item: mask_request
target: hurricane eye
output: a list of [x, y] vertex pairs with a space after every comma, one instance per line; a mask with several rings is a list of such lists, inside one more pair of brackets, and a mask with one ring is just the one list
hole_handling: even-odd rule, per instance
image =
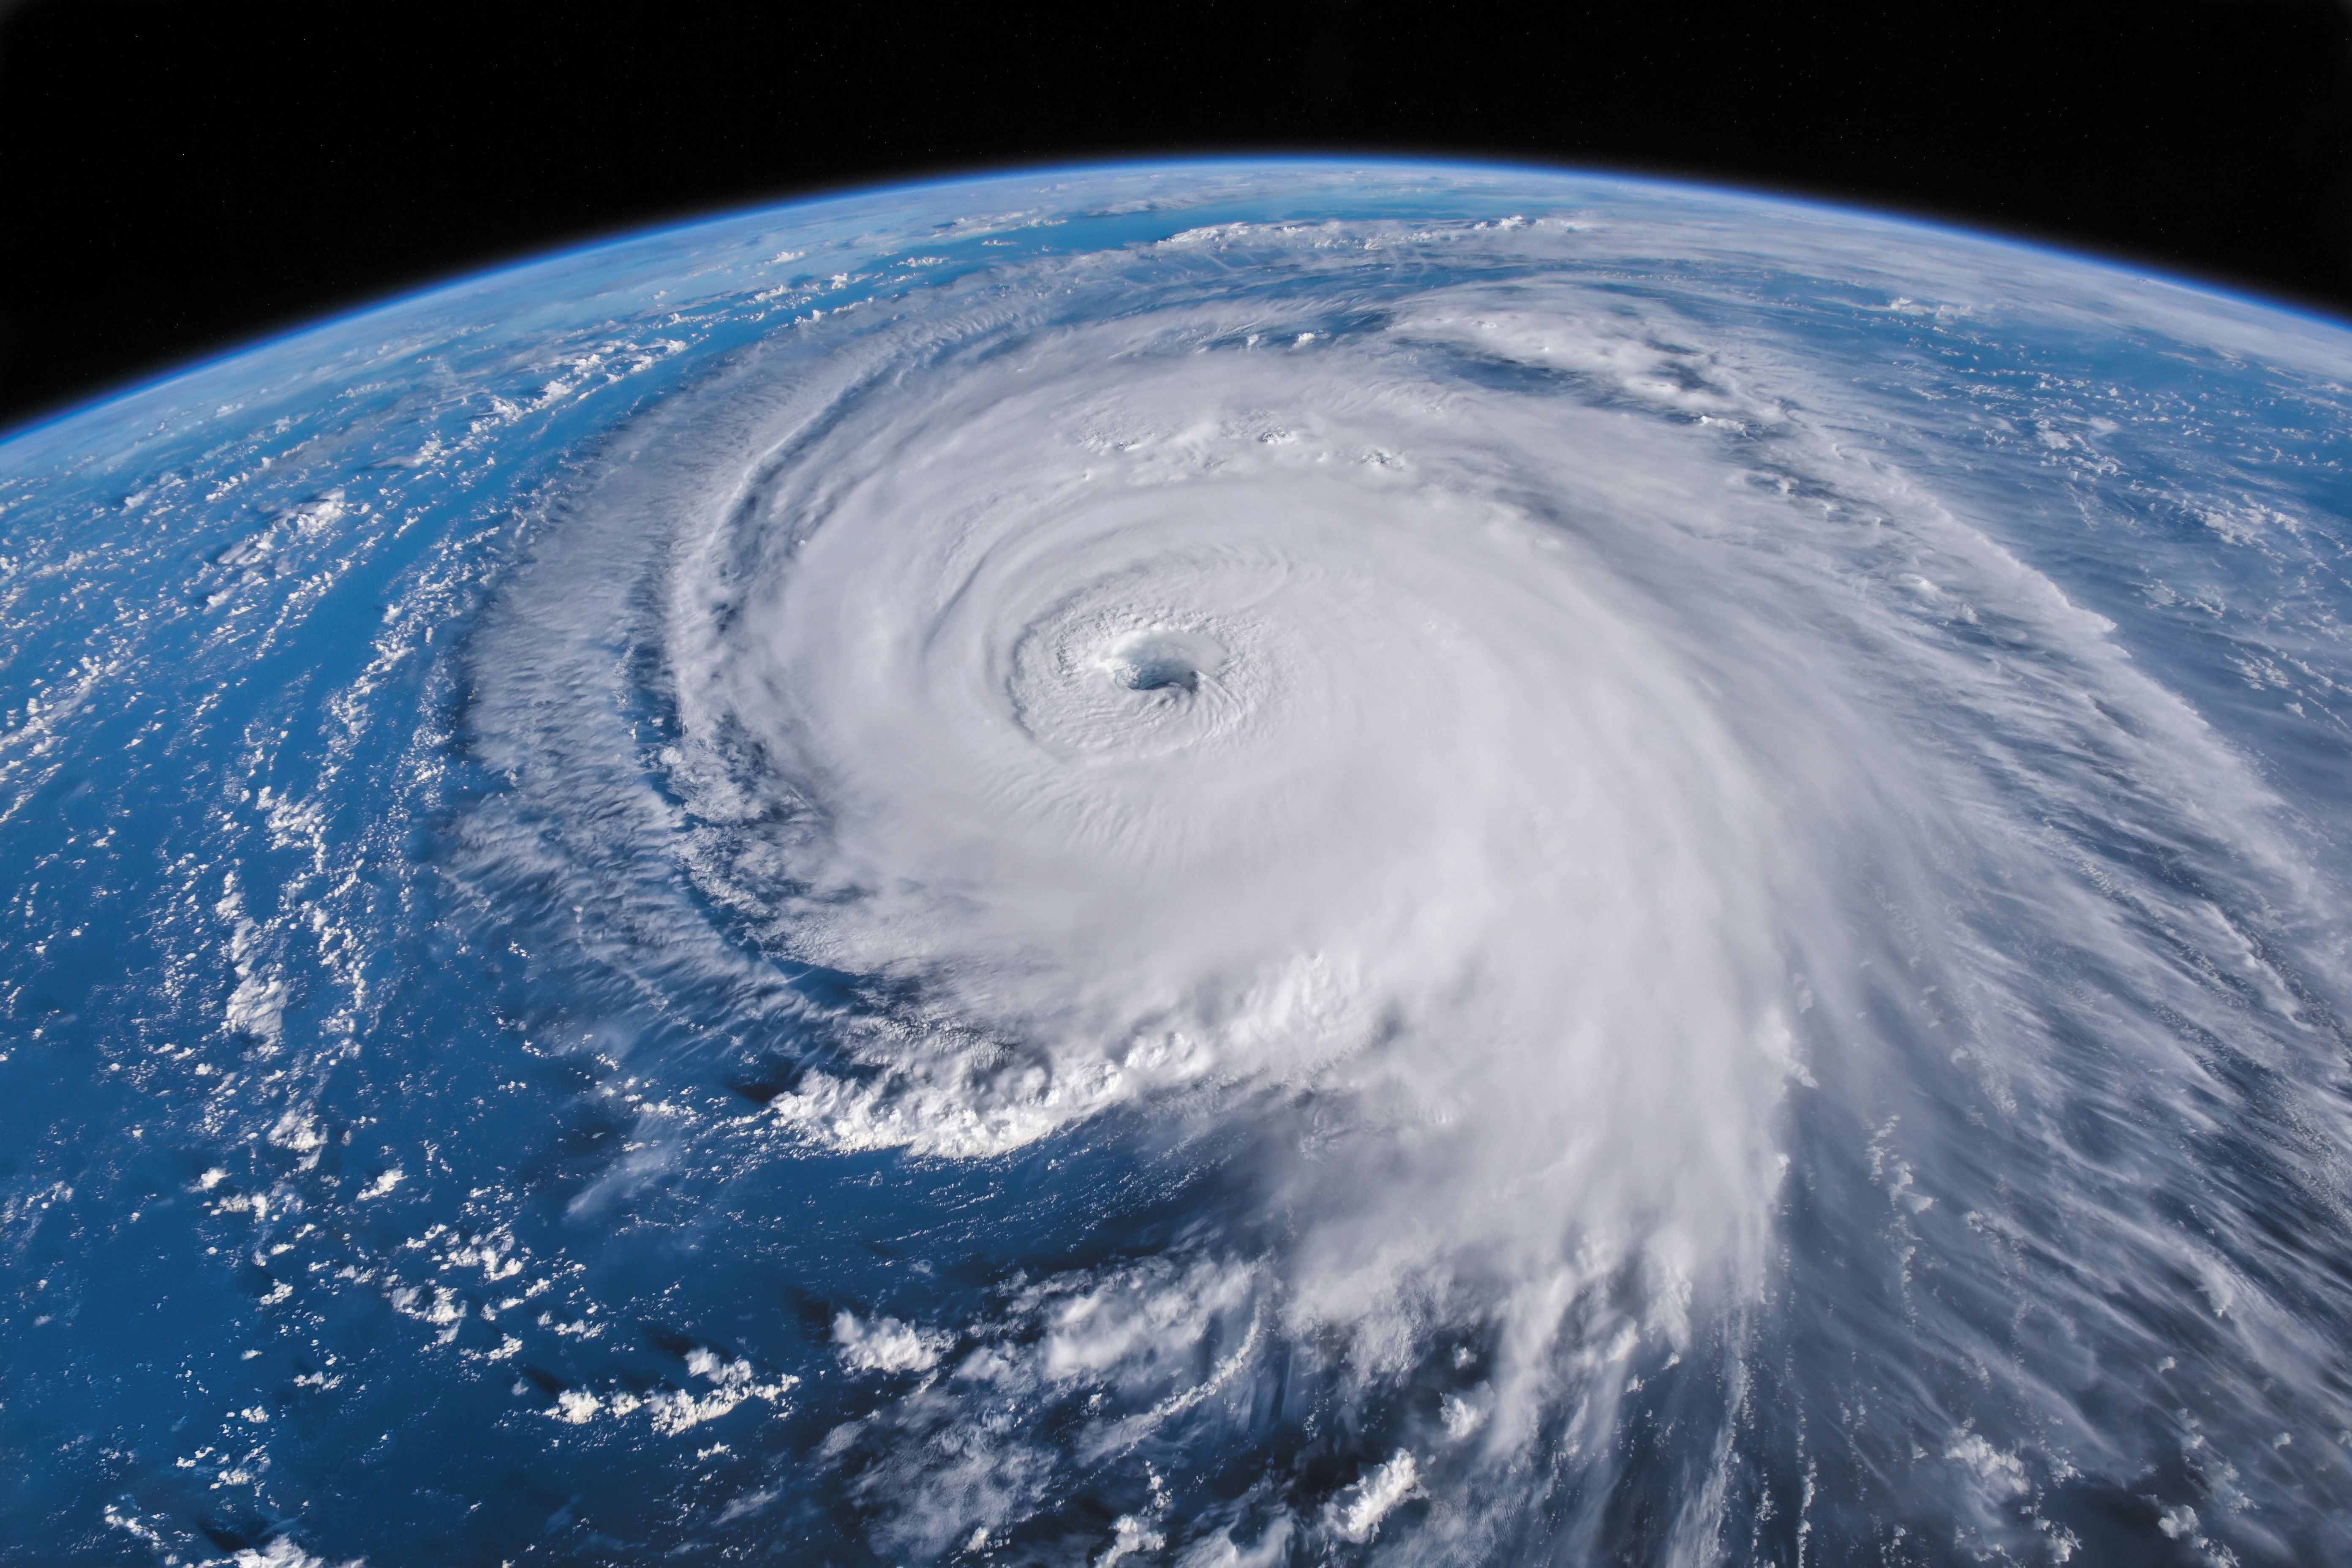
[[1190, 692], [1197, 690], [1201, 673], [1181, 657], [1139, 656], [1119, 661], [1114, 668], [1114, 678], [1130, 689], [1147, 691], [1175, 688]]
[[1180, 691], [1188, 695], [1197, 693], [1203, 679], [1213, 677], [1223, 659], [1223, 651], [1209, 639], [1195, 633], [1153, 633], [1127, 640], [1097, 660], [1097, 668], [1117, 685], [1139, 692]]

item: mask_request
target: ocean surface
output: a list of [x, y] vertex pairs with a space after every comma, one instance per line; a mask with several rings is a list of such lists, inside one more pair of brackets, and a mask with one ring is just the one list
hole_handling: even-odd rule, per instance
[[665, 229], [490, 273], [269, 342], [0, 438], [0, 1562], [215, 1565], [793, 1564], [2336, 1563], [2352, 1561], [2352, 329], [2103, 264], [1862, 214], [1702, 189], [1507, 167], [1238, 162], [1016, 174], [826, 199]]

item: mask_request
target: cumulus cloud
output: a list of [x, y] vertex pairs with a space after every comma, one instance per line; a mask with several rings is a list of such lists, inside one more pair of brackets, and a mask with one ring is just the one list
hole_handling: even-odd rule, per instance
[[952, 1336], [925, 1332], [887, 1316], [863, 1321], [845, 1310], [834, 1319], [833, 1332], [842, 1364], [853, 1372], [904, 1373], [928, 1371], [938, 1363], [941, 1352], [952, 1342]]

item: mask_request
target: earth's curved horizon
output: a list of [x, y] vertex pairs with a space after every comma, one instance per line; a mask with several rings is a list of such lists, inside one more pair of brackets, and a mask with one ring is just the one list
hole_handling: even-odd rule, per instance
[[1636, 168], [1490, 157], [1288, 152], [1266, 157], [1225, 153], [941, 167], [904, 179], [826, 184], [761, 200], [684, 207], [664, 217], [607, 228], [586, 228], [566, 239], [524, 248], [375, 292], [357, 291], [338, 305], [289, 313], [250, 332], [158, 360], [108, 384], [30, 411], [0, 431], [0, 444], [257, 354], [367, 318], [396, 311], [538, 266], [632, 245], [677, 240], [692, 231], [773, 219], [826, 205], [1006, 182], [1076, 179], [1111, 173], [1168, 174], [1218, 169], [1321, 171], [1450, 171], [1712, 195], [1874, 224], [1895, 225], [1980, 246], [2005, 247], [2052, 262], [2114, 272], [2119, 281], [2174, 288], [2338, 332], [2352, 331], [2352, 318], [2319, 302], [2231, 278], [2022, 228], [1987, 226], [1929, 209], [1885, 207], [1832, 190], [1711, 179]]
[[0, 858], [11, 898], [0, 1008], [3, 1561], [267, 1565], [721, 1561], [970, 1564], [2326, 1563], [2352, 1558], [2352, 960], [2350, 326], [2009, 238], [1650, 178], [1408, 160], [1223, 159], [980, 174], [694, 219], [517, 263], [299, 329], [0, 436]]

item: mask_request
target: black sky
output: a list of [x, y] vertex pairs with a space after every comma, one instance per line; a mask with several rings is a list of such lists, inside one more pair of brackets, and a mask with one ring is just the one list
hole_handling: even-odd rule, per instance
[[1196, 4], [1147, 6], [509, 5], [350, 6], [163, 0], [0, 2], [0, 428], [270, 329], [505, 258], [694, 212], [980, 165], [1194, 152], [1444, 153], [1679, 174], [1904, 209], [2105, 253], [2339, 314], [2352, 314], [2352, 9], [2336, 0], [1693, 7]]

